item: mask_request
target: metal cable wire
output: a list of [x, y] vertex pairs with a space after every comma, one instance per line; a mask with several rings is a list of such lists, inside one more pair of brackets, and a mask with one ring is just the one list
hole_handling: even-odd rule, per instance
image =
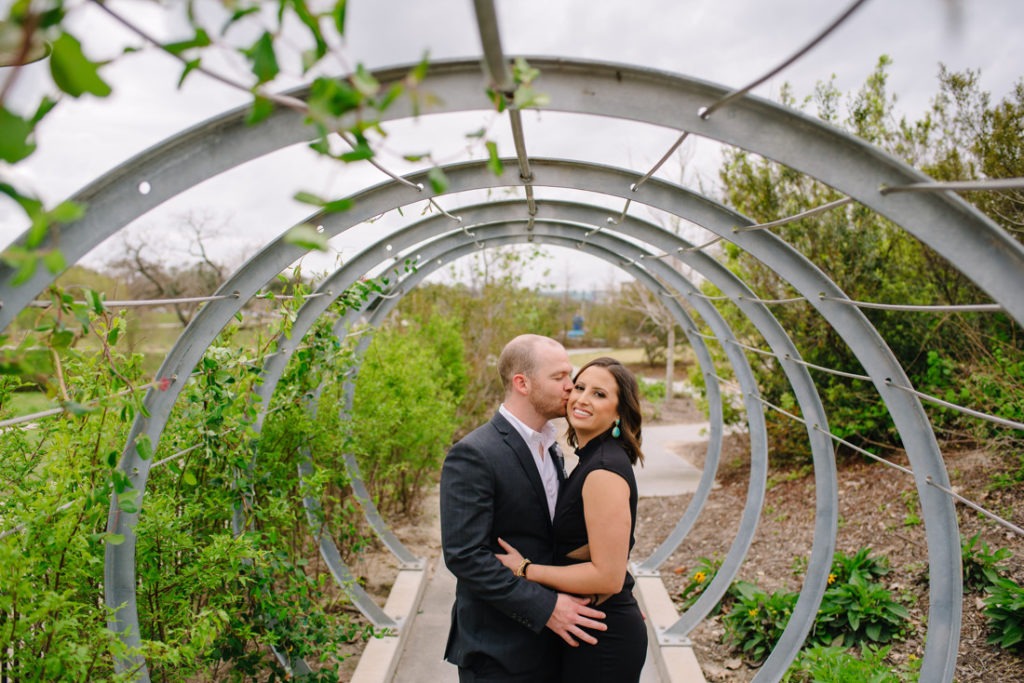
[[837, 200], [805, 211], [794, 215], [766, 223], [754, 225], [733, 228], [732, 233], [742, 233], [771, 228], [776, 227], [832, 210], [839, 207], [844, 206], [853, 202], [852, 198], [848, 197], [843, 199]]
[[701, 109], [698, 113], [702, 119], [708, 119], [714, 112], [740, 97], [777, 74], [789, 66], [807, 53], [844, 22], [858, 9], [864, 4], [867, 0], [856, 0], [838, 17], [818, 35], [796, 53], [768, 73], [746, 86], [728, 94], [708, 107]]
[[[931, 477], [927, 476], [925, 480], [927, 484], [943, 492], [974, 510], [986, 516], [1005, 528], [1019, 535], [1024, 536], [1024, 529], [945, 487], [935, 483]], [[835, 442], [845, 446], [880, 463], [909, 475], [913, 477], [913, 471], [906, 467], [889, 461], [827, 431], [814, 423], [811, 427], [818, 432], [826, 435]], [[756, 395], [750, 395], [764, 405], [801, 423], [807, 425], [806, 421], [786, 411]]]
[[[102, 301], [103, 308], [122, 308], [170, 305], [180, 303], [201, 303], [229, 299], [238, 299], [241, 295], [237, 291], [230, 294], [222, 295], [213, 295], [197, 297], [188, 297], [157, 299], [123, 300]], [[53, 306], [53, 301], [47, 300], [37, 300], [29, 303], [28, 305], [35, 308], [49, 308]], [[90, 305], [85, 301], [74, 301], [73, 303], [79, 305]]]
[[934, 396], [920, 392], [910, 387], [903, 386], [893, 383], [888, 377], [885, 381], [886, 385], [914, 395], [928, 402], [933, 403], [952, 410], [1014, 429], [1024, 431], [1024, 423], [1015, 421], [985, 413], [949, 402]]
[[926, 182], [897, 186], [882, 186], [879, 191], [882, 195], [897, 193], [918, 192], [955, 191], [999, 191], [1024, 190], [1024, 178], [1005, 178], [1001, 179], [992, 179], [965, 181]]
[[[18, 417], [0, 421], [0, 431], [9, 427], [42, 418], [49, 417], [65, 413], [69, 410], [64, 406], [41, 411]], [[152, 388], [158, 388], [162, 385], [163, 379], [159, 378], [151, 382], [134, 387], [122, 390], [104, 398], [116, 398], [140, 391]], [[96, 398], [86, 404], [88, 406], [97, 404], [102, 398]], [[176, 381], [176, 377], [172, 378], [166, 378], [172, 382]]]
[[927, 484], [945, 493], [954, 499], [966, 505], [972, 509], [988, 517], [1001, 525], [1019, 535], [1024, 536], [1024, 529], [1000, 517], [951, 490], [934, 482], [929, 475], [926, 479]]
[[1003, 306], [996, 304], [935, 305], [917, 305], [889, 304], [859, 301], [843, 298], [823, 295], [819, 298], [823, 301], [830, 301], [855, 306], [861, 308], [884, 310], [918, 312], [1000, 312], [1004, 310]]

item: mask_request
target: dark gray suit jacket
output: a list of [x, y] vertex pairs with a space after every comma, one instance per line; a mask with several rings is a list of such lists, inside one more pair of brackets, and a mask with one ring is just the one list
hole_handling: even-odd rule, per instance
[[[499, 412], [488, 422], [451, 447], [442, 467], [440, 511], [444, 560], [458, 581], [445, 659], [459, 666], [471, 666], [475, 652], [494, 658], [513, 674], [533, 668], [548, 657], [557, 656], [558, 637], [544, 627], [556, 604], [556, 592], [516, 577], [493, 556], [502, 551], [496, 540], [500, 536], [528, 558], [540, 564], [554, 564], [553, 532], [542, 481], [528, 446], [510, 423]], [[561, 483], [564, 479], [564, 464], [555, 446], [552, 450]]]

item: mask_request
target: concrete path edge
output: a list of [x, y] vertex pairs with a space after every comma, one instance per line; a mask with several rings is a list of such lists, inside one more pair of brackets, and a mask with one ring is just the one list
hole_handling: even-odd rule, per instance
[[384, 612], [401, 624], [396, 634], [370, 640], [366, 645], [351, 679], [351, 683], [389, 683], [393, 677], [422, 598], [426, 586], [430, 568], [430, 562], [425, 562], [423, 568], [404, 568], [400, 569], [385, 604]]
[[705, 683], [705, 678], [690, 642], [674, 643], [663, 642], [662, 633], [676, 622], [679, 616], [660, 576], [653, 574], [638, 575], [634, 573], [636, 583], [634, 592], [646, 617], [650, 646], [649, 650], [656, 659], [655, 663], [662, 683]]

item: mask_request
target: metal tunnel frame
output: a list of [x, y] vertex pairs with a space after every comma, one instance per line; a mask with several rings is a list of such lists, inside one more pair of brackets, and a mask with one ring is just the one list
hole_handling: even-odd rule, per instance
[[[683, 130], [763, 155], [816, 178], [893, 221], [944, 256], [1023, 324], [1024, 248], [983, 215], [951, 193], [882, 194], [881, 188], [929, 181], [926, 176], [863, 141], [773, 103], [747, 95], [710, 120], [700, 118], [699, 109], [727, 92], [720, 86], [659, 71], [620, 65], [530, 57], [543, 74], [537, 86], [551, 97], [553, 111], [600, 115]], [[958, 530], [952, 501], [926, 481], [949, 485], [931, 426], [917, 398], [891, 388], [888, 383], [910, 383], [882, 339], [859, 309], [831, 300], [847, 298], [817, 267], [768, 231], [738, 232], [750, 220], [683, 187], [652, 178], [634, 191], [635, 172], [580, 162], [532, 159], [532, 187], [572, 188], [630, 200], [685, 218], [729, 240], [766, 264], [802, 294], [849, 344], [887, 405], [910, 459], [922, 506], [930, 565], [930, 604], [922, 680], [952, 681], [959, 635], [961, 586]], [[211, 177], [260, 156], [313, 137], [297, 113], [280, 110], [257, 129], [244, 126], [245, 107], [207, 121], [144, 152], [93, 182], [73, 198], [90, 204], [86, 217], [61, 229], [60, 247], [69, 265], [77, 262], [99, 243], [157, 205]], [[634, 219], [595, 230], [607, 212], [579, 204], [542, 201], [537, 223], [527, 224], [522, 201], [471, 209], [481, 224], [476, 239], [437, 216], [404, 229], [409, 249], [421, 245], [446, 259], [472, 250], [477, 240], [496, 232], [489, 240], [577, 246], [605, 259], [632, 267], [643, 284], [654, 291], [665, 281], [686, 299], [692, 287], [665, 263], [642, 257], [688, 245], [672, 233]], [[238, 297], [211, 302], [193, 319], [161, 366], [158, 376], [175, 380], [167, 392], [150, 391], [144, 400], [149, 417], [137, 417], [118, 467], [134, 485], [140, 509], [150, 466], [135, 450], [135, 440], [144, 434], [156, 445], [187, 376], [220, 330], [252, 295], [304, 253], [279, 237], [238, 270], [217, 291]], [[782, 361], [807, 422], [814, 460], [818, 506], [813, 553], [796, 613], [757, 679], [777, 680], [802, 643], [822, 595], [835, 540], [835, 474], [825, 418], [813, 384], [802, 365]], [[738, 570], [760, 513], [767, 456], [762, 411], [744, 355], [728, 343], [731, 333], [709, 303], [692, 296], [688, 299], [721, 341], [743, 388], [752, 437], [752, 479], [742, 523], [723, 575]], [[140, 643], [135, 595], [135, 527], [140, 513], [122, 513], [112, 502], [107, 529], [125, 536], [124, 544], [106, 546], [105, 604], [119, 606], [111, 627], [129, 646]], [[477, 60], [434, 63], [422, 87], [438, 95], [431, 113], [477, 110], [485, 106]], [[708, 256], [695, 251], [678, 257], [717, 284], [755, 324], [775, 352], [796, 358], [795, 347], [767, 309], [748, 300], [750, 291]], [[391, 182], [354, 194], [355, 208], [340, 216], [314, 217], [330, 236], [387, 211], [432, 197], [432, 192]], [[40, 268], [28, 282], [15, 287], [12, 267], [0, 263], [0, 330], [55, 278]], [[482, 161], [445, 167], [451, 195], [465, 190], [523, 185], [517, 176], [493, 177]], [[691, 528], [704, 502], [696, 496], [672, 534], [637, 571], [655, 571]], [[705, 615], [729, 583], [724, 578], [662, 636], [667, 640], [685, 636]], [[340, 284], [394, 258], [380, 250], [365, 251], [333, 276]], [[375, 73], [384, 84], [405, 78], [406, 67]], [[670, 298], [669, 305], [685, 329], [690, 329], [686, 311]], [[384, 120], [411, 117], [404, 103], [397, 103]], [[119, 666], [139, 666], [139, 680], [149, 679], [143, 662], [136, 659]], [[271, 375], [287, 359], [281, 353], [263, 371]], [[307, 301], [310, 316], [329, 296]], [[721, 415], [711, 419], [720, 446]], [[699, 484], [706, 499], [713, 473]], [[408, 178], [429, 188], [424, 172]], [[151, 186], [148, 195], [137, 190], [143, 180]], [[631, 241], [643, 239], [651, 249]]]

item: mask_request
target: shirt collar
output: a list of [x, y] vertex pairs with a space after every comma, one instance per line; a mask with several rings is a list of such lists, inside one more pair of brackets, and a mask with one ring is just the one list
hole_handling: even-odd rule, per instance
[[502, 404], [499, 408], [499, 413], [503, 415], [512, 425], [528, 444], [540, 443], [546, 452], [557, 441], [557, 427], [550, 421], [546, 422], [541, 431], [537, 432], [524, 423]]

